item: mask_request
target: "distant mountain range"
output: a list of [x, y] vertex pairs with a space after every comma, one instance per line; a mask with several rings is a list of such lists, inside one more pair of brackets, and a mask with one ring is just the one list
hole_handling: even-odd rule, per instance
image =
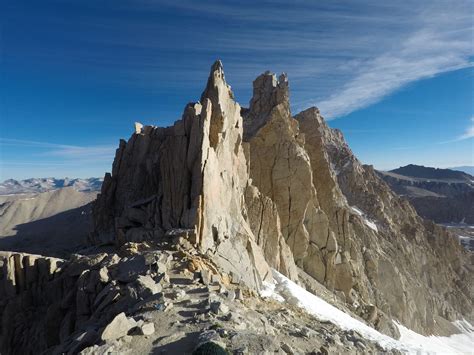
[[461, 171], [474, 176], [474, 166], [458, 166], [460, 167], [455, 167], [449, 168], [452, 170]]
[[377, 172], [396, 193], [409, 199], [412, 204], [420, 215], [425, 218], [430, 219], [438, 223], [458, 223], [462, 222], [470, 224], [474, 224], [474, 177], [468, 173], [447, 169], [440, 169], [410, 164], [406, 166], [386, 172]]
[[474, 180], [473, 176], [465, 172], [458, 170], [444, 169], [428, 167], [410, 164], [406, 166], [391, 170], [388, 172], [401, 175], [408, 177], [427, 179], [444, 180], [455, 181], [464, 182], [462, 181], [471, 182]]
[[89, 192], [100, 191], [103, 180], [103, 178], [87, 178], [83, 179], [77, 178], [70, 179], [70, 178], [59, 179], [55, 178], [31, 178], [24, 180], [18, 180], [10, 179], [6, 180], [0, 184], [0, 195], [4, 195], [26, 193], [38, 193], [55, 190], [66, 187], [72, 187], [76, 190], [82, 192]]

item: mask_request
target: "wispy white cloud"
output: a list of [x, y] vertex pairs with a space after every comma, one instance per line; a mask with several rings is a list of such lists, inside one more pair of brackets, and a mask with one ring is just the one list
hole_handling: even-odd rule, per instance
[[400, 45], [394, 44], [392, 49], [360, 64], [360, 68], [355, 73], [340, 90], [336, 90], [330, 97], [322, 101], [318, 105], [322, 113], [328, 118], [335, 118], [368, 106], [377, 102], [401, 88], [418, 80], [435, 76], [442, 73], [473, 66], [470, 57], [474, 54], [472, 36], [474, 26], [472, 20], [472, 2], [460, 1], [452, 4], [446, 2], [435, 4], [420, 12], [416, 18], [420, 27], [407, 35]]
[[[315, 104], [327, 118], [336, 118], [375, 103], [399, 89], [415, 81], [473, 65], [468, 58], [473, 55], [472, 32], [472, 0], [407, 0], [399, 2], [338, 0], [307, 1], [295, 0], [289, 5], [287, 1], [233, 1], [203, 0], [198, 2], [191, 0], [138, 0], [113, 4], [113, 10], [125, 16], [104, 16], [104, 4], [89, 2], [83, 6], [101, 9], [79, 18], [67, 18], [55, 13], [29, 14], [28, 22], [34, 23], [38, 21], [50, 23], [55, 32], [46, 37], [57, 36], [56, 28], [61, 28], [73, 45], [66, 49], [54, 45], [54, 41], [38, 41], [16, 49], [18, 58], [33, 58], [37, 63], [46, 62], [72, 66], [76, 72], [84, 66], [95, 82], [102, 80], [107, 86], [118, 85], [165, 94], [173, 90], [200, 89], [208, 74], [208, 67], [217, 56], [223, 59], [230, 84], [239, 92], [238, 98], [244, 105], [250, 94], [252, 80], [263, 71], [287, 72], [290, 78], [293, 108], [299, 110]], [[180, 16], [174, 21], [155, 21], [162, 16], [166, 16], [168, 12]]]
[[464, 133], [459, 136], [456, 140], [460, 141], [461, 140], [469, 139], [470, 138], [474, 138], [474, 116], [472, 116], [470, 122], [470, 126], [468, 126]]
[[0, 146], [9, 146], [31, 148], [32, 155], [55, 157], [67, 160], [106, 160], [110, 161], [113, 159], [116, 147], [114, 146], [103, 145], [83, 146], [58, 144], [54, 143], [15, 139], [4, 138], [0, 138]]
[[462, 134], [458, 135], [456, 138], [445, 141], [438, 142], [437, 144], [445, 144], [462, 141], [467, 139], [474, 138], [474, 116], [472, 116], [470, 120], [469, 119], [470, 123], [469, 125]]

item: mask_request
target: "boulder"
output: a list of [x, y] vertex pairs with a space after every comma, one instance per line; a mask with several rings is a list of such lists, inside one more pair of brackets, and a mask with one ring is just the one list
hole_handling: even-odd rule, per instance
[[147, 275], [143, 276], [144, 275], [139, 275], [136, 281], [136, 288], [139, 296], [143, 299], [145, 299], [155, 294], [156, 294], [162, 290], [162, 288], [160, 284], [155, 282], [151, 276]]
[[119, 281], [127, 283], [130, 282], [135, 281], [140, 274], [145, 274], [148, 269], [146, 265], [144, 256], [140, 255], [135, 256], [123, 259], [118, 265], [117, 274], [115, 278]]
[[149, 335], [153, 334], [155, 332], [155, 328], [153, 323], [145, 323], [139, 327], [139, 334], [148, 336]]
[[131, 318], [127, 318], [127, 316], [123, 312], [119, 314], [106, 326], [101, 335], [101, 339], [105, 341], [109, 341], [117, 339], [127, 335], [130, 330], [136, 326], [136, 322]]

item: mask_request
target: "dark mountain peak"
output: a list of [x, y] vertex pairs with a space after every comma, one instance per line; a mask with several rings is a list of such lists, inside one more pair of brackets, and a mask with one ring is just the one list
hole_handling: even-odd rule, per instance
[[405, 176], [417, 178], [432, 179], [439, 179], [462, 180], [466, 180], [470, 181], [474, 179], [474, 177], [470, 175], [460, 171], [456, 171], [448, 169], [435, 168], [431, 167], [427, 167], [420, 165], [409, 164], [405, 166], [390, 171], [390, 172]]

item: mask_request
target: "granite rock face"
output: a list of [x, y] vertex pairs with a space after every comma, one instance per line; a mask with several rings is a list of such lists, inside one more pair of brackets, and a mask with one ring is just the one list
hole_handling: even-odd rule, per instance
[[[382, 332], [398, 337], [393, 319], [422, 334], [445, 334], [454, 330], [451, 321], [463, 318], [473, 322], [473, 268], [469, 255], [446, 229], [419, 217], [409, 202], [400, 198], [381, 180], [372, 167], [361, 164], [347, 145], [340, 131], [329, 128], [315, 107], [293, 116], [290, 110], [288, 80], [284, 74], [278, 78], [267, 72], [256, 79], [249, 108], [240, 108], [225, 80], [222, 64], [218, 61], [214, 64], [200, 101], [186, 106], [181, 120], [166, 129], [137, 123], [129, 141], [121, 141], [110, 174], [106, 174], [101, 192], [94, 206], [94, 229], [89, 239], [94, 245], [115, 244], [117, 253], [97, 253], [95, 247], [89, 256], [76, 255], [64, 260], [28, 254], [0, 252], [0, 349], [4, 354], [55, 353], [77, 353], [84, 349], [96, 353], [118, 342], [129, 343], [132, 336], [161, 331], [136, 315], [151, 306], [155, 312], [163, 312], [183, 302], [189, 295], [170, 281], [171, 270], [184, 278], [188, 274], [187, 291], [194, 291], [196, 276], [202, 281], [204, 293], [213, 285], [230, 302], [250, 297], [272, 280], [271, 267], [300, 283], [313, 293], [326, 288], [349, 310]], [[237, 314], [221, 300], [212, 299], [210, 294], [205, 306], [212, 306], [212, 316]]]
[[[228, 273], [241, 275], [243, 282], [258, 289], [264, 281], [272, 280], [269, 266], [276, 268], [290, 277], [296, 278], [296, 271], [290, 251], [278, 234], [267, 234], [256, 239], [248, 220], [256, 220], [256, 216], [248, 215], [245, 202], [246, 190], [249, 199], [258, 198], [258, 190], [253, 192], [242, 142], [243, 124], [239, 104], [234, 101], [232, 91], [225, 81], [222, 65], [219, 60], [213, 65], [208, 82], [199, 102], [186, 105], [182, 118], [171, 127], [163, 128], [148, 126], [139, 126], [128, 142], [121, 141], [113, 166], [112, 174], [105, 176], [102, 191], [94, 207], [95, 225], [92, 241], [97, 244], [114, 241], [119, 244], [167, 237], [169, 230], [185, 229], [190, 243], [196, 245], [204, 253], [208, 253], [221, 268]], [[271, 203], [253, 206], [252, 211], [260, 214], [265, 208], [265, 223], [274, 216]], [[263, 245], [278, 245], [274, 258], [267, 263], [259, 243]]]
[[95, 244], [136, 242], [146, 240], [184, 240], [208, 256], [222, 272], [254, 289], [260, 288], [264, 281], [271, 281], [270, 268], [275, 268], [294, 280], [298, 280], [298, 268], [345, 300], [352, 310], [378, 329], [392, 335], [397, 335], [391, 320], [395, 319], [418, 332], [427, 333], [440, 332], [440, 325], [464, 317], [472, 320], [472, 266], [467, 255], [454, 237], [444, 229], [421, 219], [410, 204], [396, 196], [370, 166], [362, 165], [348, 147], [340, 131], [329, 128], [315, 107], [293, 116], [290, 111], [288, 79], [284, 74], [277, 78], [267, 71], [254, 81], [254, 94], [249, 108], [240, 108], [225, 80], [221, 62], [215, 62], [200, 102], [187, 104], [182, 118], [169, 128], [137, 125], [130, 140], [120, 142], [111, 173], [106, 175], [101, 193], [94, 207], [95, 225], [91, 239]]
[[[342, 293], [353, 309], [377, 328], [392, 335], [397, 335], [389, 319], [397, 319], [411, 328], [423, 333], [437, 332], [444, 318], [450, 321], [465, 316], [472, 318], [472, 289], [468, 289], [472, 281], [472, 266], [456, 239], [443, 229], [423, 221], [408, 202], [398, 198], [370, 167], [360, 163], [345, 142], [341, 132], [329, 128], [316, 108], [307, 109], [293, 117], [290, 112], [288, 80], [284, 74], [277, 80], [273, 74], [266, 72], [254, 81], [254, 95], [249, 108], [243, 110], [245, 131], [244, 137], [249, 146], [250, 177], [262, 194], [274, 201], [280, 218], [282, 234], [293, 253], [297, 266], [331, 290]], [[438, 273], [441, 261], [447, 263]], [[452, 293], [447, 296], [448, 288]]]
[[[341, 210], [349, 216], [345, 234], [346, 245], [340, 238], [341, 234], [335, 233], [351, 267], [353, 285], [349, 295], [343, 290], [350, 301], [358, 300], [361, 315], [366, 305], [375, 305], [382, 318], [373, 320], [375, 325], [384, 330], [386, 317], [398, 320], [409, 327], [423, 333], [439, 332], [444, 322], [465, 317], [472, 319], [473, 314], [472, 264], [468, 254], [464, 252], [455, 237], [443, 228], [421, 219], [410, 204], [396, 195], [379, 177], [371, 166], [362, 165], [347, 145], [340, 131], [328, 128], [317, 109], [313, 108], [296, 115], [301, 131], [306, 135], [306, 145], [311, 157], [318, 156], [318, 151], [323, 151], [327, 162], [331, 174], [326, 173], [328, 169], [315, 169], [315, 178], [318, 192], [328, 191], [323, 186], [330, 186], [333, 193], [332, 201], [338, 201], [338, 206], [333, 207], [332, 212], [343, 206], [334, 216], [341, 215]], [[336, 198], [342, 194], [345, 199]], [[331, 212], [324, 208], [330, 217]]]

